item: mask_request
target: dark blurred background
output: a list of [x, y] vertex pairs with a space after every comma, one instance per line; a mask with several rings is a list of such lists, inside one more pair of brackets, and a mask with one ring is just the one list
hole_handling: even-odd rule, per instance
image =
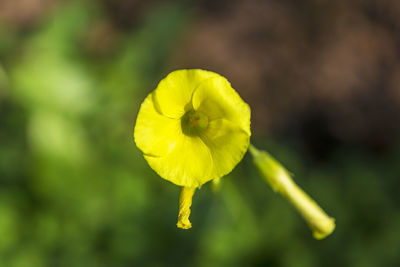
[[[400, 193], [398, 189], [400, 174], [399, 112], [400, 108], [400, 0], [281, 1], [231, 0], [166, 1], [102, 0], [98, 1], [0, 0], [0, 266], [10, 267], [73, 266], [302, 266], [400, 266]], [[248, 154], [231, 174], [224, 178], [217, 194], [207, 184], [195, 194], [191, 218], [194, 227], [187, 232], [175, 228], [180, 188], [161, 179], [148, 166], [133, 141], [133, 127], [141, 101], [169, 71], [184, 68], [200, 68], [217, 72], [228, 78], [252, 110], [252, 142], [258, 147], [269, 151], [295, 174], [295, 179], [337, 222], [337, 230], [325, 240], [314, 241], [306, 224], [291, 206], [269, 188], [257, 174]]]

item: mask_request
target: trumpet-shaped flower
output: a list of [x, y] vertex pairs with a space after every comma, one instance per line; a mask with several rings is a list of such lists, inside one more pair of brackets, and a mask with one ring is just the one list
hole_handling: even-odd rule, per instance
[[240, 162], [248, 148], [250, 135], [250, 108], [240, 97], [225, 78], [213, 72], [196, 69], [174, 71], [161, 81], [155, 90], [147, 96], [140, 108], [135, 127], [134, 136], [136, 144], [143, 153], [146, 160], [151, 167], [155, 171], [163, 178], [175, 184], [183, 187], [180, 199], [180, 209], [178, 219], [178, 227], [186, 229], [192, 227], [188, 219], [190, 212], [191, 199], [196, 188], [211, 180], [219, 178], [229, 173]]

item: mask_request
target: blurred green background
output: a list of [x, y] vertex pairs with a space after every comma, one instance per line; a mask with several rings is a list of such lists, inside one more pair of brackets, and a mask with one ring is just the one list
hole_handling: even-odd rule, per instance
[[[399, 142], [400, 82], [400, 5], [398, 0], [338, 1], [226, 1], [156, 1], [102, 0], [98, 1], [0, 0], [0, 266], [10, 267], [73, 266], [327, 266], [400, 266], [400, 212], [399, 208], [400, 148]], [[208, 183], [195, 194], [191, 218], [193, 229], [186, 231], [175, 228], [180, 188], [161, 179], [148, 166], [133, 141], [133, 128], [140, 103], [165, 75], [174, 69], [201, 68], [214, 71], [227, 77], [252, 109], [252, 142], [260, 148], [266, 149], [295, 174], [295, 180], [338, 222], [335, 232], [325, 240], [315, 241], [306, 224], [292, 207], [268, 187], [258, 175], [248, 154], [230, 175], [222, 179], [219, 192], [215, 193]]]

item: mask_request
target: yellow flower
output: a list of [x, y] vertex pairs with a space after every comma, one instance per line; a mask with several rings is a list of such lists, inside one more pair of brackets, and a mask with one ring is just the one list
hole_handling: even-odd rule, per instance
[[155, 90], [147, 96], [141, 106], [137, 119], [134, 132], [135, 143], [143, 153], [146, 160], [151, 167], [155, 171], [163, 178], [175, 184], [183, 187], [180, 199], [180, 208], [177, 226], [186, 229], [191, 227], [189, 219], [191, 200], [195, 189], [201, 186], [208, 181], [219, 178], [229, 173], [240, 162], [248, 148], [250, 135], [250, 108], [240, 97], [225, 78], [213, 72], [197, 69], [174, 71], [161, 81]]

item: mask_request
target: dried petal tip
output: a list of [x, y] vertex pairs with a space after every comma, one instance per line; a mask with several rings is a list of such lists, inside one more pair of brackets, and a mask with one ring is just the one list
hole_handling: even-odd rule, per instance
[[182, 187], [179, 203], [179, 211], [178, 218], [177, 227], [183, 229], [190, 229], [192, 226], [190, 221], [189, 218], [191, 210], [190, 209], [192, 202], [192, 198], [195, 191], [195, 188], [187, 187]]

